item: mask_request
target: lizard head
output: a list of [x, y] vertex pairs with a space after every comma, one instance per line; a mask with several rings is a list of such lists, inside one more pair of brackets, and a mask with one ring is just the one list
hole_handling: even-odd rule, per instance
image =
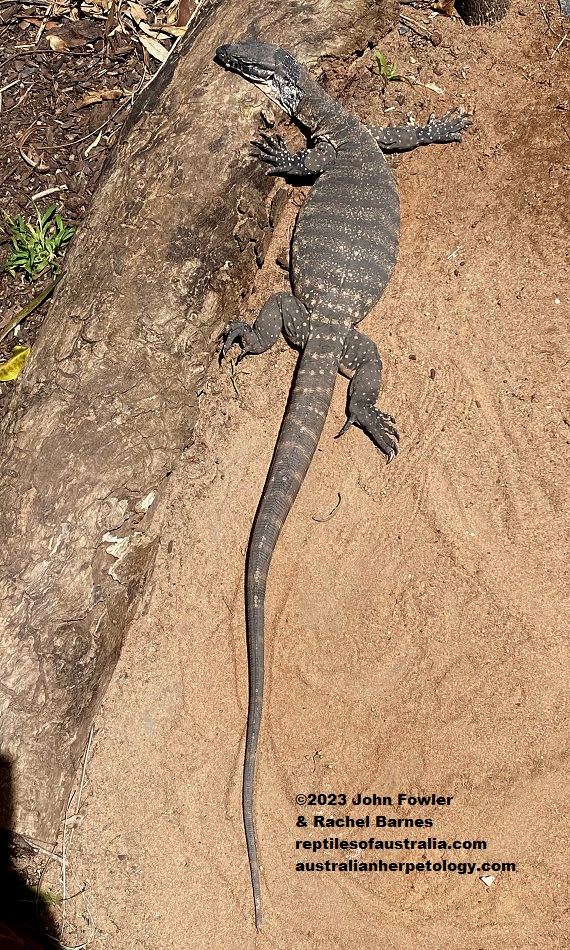
[[299, 85], [299, 79], [301, 75], [301, 67], [291, 54], [277, 46], [253, 40], [243, 40], [235, 43], [220, 46], [216, 52], [216, 59], [224, 66], [252, 83], [289, 115], [294, 116], [303, 97], [303, 93]]

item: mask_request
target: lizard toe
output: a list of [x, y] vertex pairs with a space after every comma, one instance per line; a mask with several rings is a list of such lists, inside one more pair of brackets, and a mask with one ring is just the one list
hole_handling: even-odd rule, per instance
[[356, 425], [364, 430], [381, 451], [387, 456], [387, 461], [391, 462], [398, 452], [398, 443], [400, 436], [393, 424], [395, 420], [391, 415], [385, 413], [373, 406], [368, 406], [351, 411], [345, 423], [335, 438], [339, 438], [346, 433], [351, 426]]
[[244, 348], [244, 340], [252, 331], [251, 327], [247, 324], [241, 321], [230, 321], [221, 335], [223, 343], [219, 356], [220, 365], [234, 343], [241, 341], [240, 345]]

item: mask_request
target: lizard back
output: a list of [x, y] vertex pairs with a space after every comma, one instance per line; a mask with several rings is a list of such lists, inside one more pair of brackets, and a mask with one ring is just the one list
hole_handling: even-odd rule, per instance
[[303, 302], [312, 315], [350, 326], [360, 322], [380, 298], [391, 276], [397, 257], [400, 218], [398, 194], [392, 173], [382, 153], [365, 128], [353, 119], [348, 128], [329, 137], [336, 150], [336, 163], [316, 180], [299, 213], [292, 246], [292, 279], [295, 296]]

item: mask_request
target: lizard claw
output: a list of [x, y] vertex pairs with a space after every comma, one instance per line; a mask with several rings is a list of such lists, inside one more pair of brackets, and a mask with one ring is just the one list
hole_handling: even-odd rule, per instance
[[252, 328], [247, 324], [241, 321], [230, 321], [220, 335], [220, 339], [224, 340], [219, 355], [219, 364], [221, 365], [232, 345], [237, 341], [241, 341], [242, 351], [237, 358], [236, 363], [240, 361], [248, 352], [246, 341], [247, 337], [252, 333]]
[[439, 121], [433, 114], [429, 117], [427, 126], [426, 128], [432, 142], [445, 143], [453, 141], [461, 141], [461, 137], [460, 132], [469, 127], [472, 123], [467, 115], [459, 112], [457, 106], [449, 110]]
[[255, 147], [263, 151], [270, 153], [277, 149], [282, 150], [288, 150], [284, 139], [278, 134], [270, 135], [260, 130], [259, 135], [263, 141], [261, 142], [254, 140], [250, 143]]
[[260, 131], [260, 140], [255, 140], [251, 143], [255, 150], [250, 155], [274, 167], [267, 173], [274, 173], [278, 172], [282, 169], [286, 169], [291, 157], [289, 150], [283, 138], [279, 135], [270, 136]]
[[400, 437], [393, 424], [395, 420], [391, 415], [385, 413], [373, 406], [369, 406], [356, 413], [351, 411], [341, 430], [335, 438], [339, 437], [346, 433], [351, 426], [356, 424], [366, 432], [377, 446], [387, 457], [387, 463], [392, 462], [398, 451], [397, 443]]
[[351, 428], [354, 423], [354, 420], [352, 416], [349, 416], [345, 422], [341, 429], [334, 438], [337, 439], [343, 435]]
[[294, 155], [290, 151], [284, 139], [278, 134], [270, 136], [263, 132], [259, 132], [260, 139], [251, 143], [255, 150], [249, 154], [272, 167], [266, 171], [266, 175], [299, 176], [304, 176], [312, 174], [311, 169], [305, 166], [305, 159], [309, 150], [304, 149]]

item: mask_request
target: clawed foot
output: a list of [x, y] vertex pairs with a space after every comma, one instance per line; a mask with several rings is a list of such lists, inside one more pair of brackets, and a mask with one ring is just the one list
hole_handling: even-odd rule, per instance
[[391, 462], [398, 452], [398, 446], [399, 434], [394, 426], [395, 419], [390, 415], [381, 411], [375, 407], [368, 408], [349, 412], [349, 417], [336, 438], [341, 436], [353, 425], [357, 425], [364, 430], [378, 447], [387, 457], [387, 463]]
[[439, 120], [433, 114], [429, 117], [427, 126], [430, 136], [430, 141], [436, 143], [447, 143], [453, 141], [461, 141], [461, 137], [460, 132], [471, 126], [471, 121], [467, 115], [458, 112], [458, 107], [454, 107]]
[[259, 132], [261, 140], [251, 142], [256, 151], [251, 152], [250, 155], [272, 166], [267, 170], [266, 175], [272, 175], [277, 174], [286, 175], [290, 170], [293, 157], [290, 152], [286, 143], [283, 138], [279, 135], [270, 136], [265, 133]]
[[257, 343], [257, 338], [251, 326], [245, 322], [239, 321], [230, 321], [221, 335], [223, 342], [219, 355], [219, 361], [220, 365], [227, 355], [229, 350], [235, 342], [239, 342], [242, 349], [236, 360], [236, 364], [240, 362], [245, 356], [254, 351], [255, 344]]

